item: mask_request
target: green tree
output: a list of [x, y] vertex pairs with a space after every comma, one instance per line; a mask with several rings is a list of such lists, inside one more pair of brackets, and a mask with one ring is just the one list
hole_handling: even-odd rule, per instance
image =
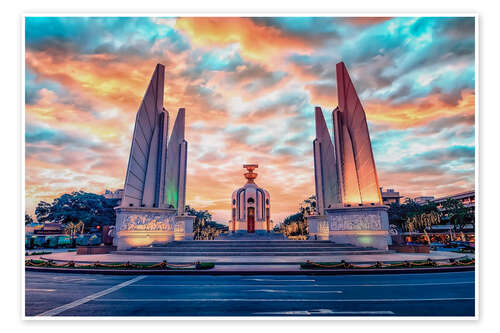
[[44, 222], [51, 221], [53, 218], [53, 214], [52, 216], [51, 211], [52, 206], [51, 204], [44, 201], [40, 201], [37, 206], [35, 210], [35, 214], [38, 222]]
[[392, 203], [388, 211], [389, 223], [403, 229], [407, 219], [425, 213], [438, 212], [436, 204], [432, 202], [427, 203], [422, 205], [418, 204], [413, 200], [408, 197], [403, 204]]
[[315, 215], [317, 212], [316, 208], [317, 206], [316, 198], [315, 195], [313, 195], [303, 201], [300, 206], [300, 212], [305, 215]]
[[212, 215], [206, 210], [201, 210], [199, 211], [186, 204], [185, 211], [188, 215], [195, 216], [195, 219], [193, 227], [193, 238], [196, 240], [209, 240], [214, 239], [223, 231], [227, 231], [228, 227], [224, 225], [212, 221]]
[[32, 218], [29, 214], [25, 214], [25, 225], [26, 225], [30, 224], [34, 222]]
[[65, 224], [83, 222], [86, 228], [90, 228], [99, 225], [114, 225], [116, 218], [114, 208], [117, 204], [117, 199], [108, 199], [101, 195], [81, 191], [65, 194], [53, 200], [52, 204], [41, 201], [38, 205], [35, 211], [38, 221], [43, 222], [48, 221]]
[[462, 231], [465, 225], [469, 223], [473, 223], [474, 217], [467, 207], [463, 206], [462, 202], [458, 200], [449, 198], [443, 204], [443, 209], [442, 214], [444, 218], [448, 220], [454, 227], [454, 231]]
[[308, 235], [308, 225], [305, 217], [309, 215], [313, 215], [317, 214], [317, 206], [316, 197], [313, 195], [311, 195], [302, 202], [299, 207], [299, 211], [296, 213], [286, 217], [283, 221], [279, 227], [282, 233], [286, 236], [303, 236]]

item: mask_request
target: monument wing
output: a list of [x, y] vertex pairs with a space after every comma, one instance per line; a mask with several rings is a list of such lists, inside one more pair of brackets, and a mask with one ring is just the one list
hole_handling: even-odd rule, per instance
[[[365, 113], [350, 77], [343, 62], [339, 62], [336, 66], [339, 108], [342, 115], [342, 122], [346, 129], [342, 132], [343, 139], [343, 143], [349, 143], [350, 147], [343, 147], [344, 154], [348, 153], [352, 150], [353, 159], [355, 167], [355, 171], [344, 174], [346, 183], [348, 182], [347, 177], [352, 176], [357, 177], [361, 202], [365, 204], [370, 203], [382, 204], [377, 175]], [[345, 160], [352, 160], [351, 156], [343, 156]], [[347, 198], [350, 193], [346, 193]]]
[[335, 149], [321, 109], [320, 107], [315, 107], [315, 114], [316, 138], [313, 145], [314, 152], [317, 204], [318, 202], [318, 211], [322, 212], [326, 208], [330, 208], [342, 202], [341, 201], [340, 189], [337, 172], [337, 167], [335, 159]]
[[167, 147], [168, 155], [166, 166], [165, 191], [165, 201], [167, 205], [179, 210], [179, 213], [183, 213], [184, 209], [185, 191], [186, 182], [187, 144], [184, 137], [185, 131], [185, 109], [181, 107], [177, 115]]
[[147, 170], [152, 168], [153, 162], [151, 161], [152, 157], [157, 157], [156, 151], [160, 143], [152, 137], [157, 137], [160, 131], [158, 128], [159, 115], [163, 110], [164, 72], [164, 65], [158, 64], [155, 69], [138, 111], [136, 117], [127, 171], [124, 188], [124, 193], [122, 206], [141, 206], [143, 202], [148, 174], [153, 174], [153, 172]]

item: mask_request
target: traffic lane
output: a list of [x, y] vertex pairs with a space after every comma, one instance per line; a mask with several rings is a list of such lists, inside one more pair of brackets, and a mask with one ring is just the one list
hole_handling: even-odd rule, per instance
[[130, 298], [130, 294], [137, 295], [139, 299], [150, 300], [154, 302], [163, 299], [169, 301], [173, 299], [203, 299], [208, 301], [212, 299], [219, 299], [236, 300], [241, 298], [252, 299], [315, 299], [319, 300], [325, 299], [410, 299], [461, 298], [474, 298], [474, 283], [464, 283], [448, 285], [413, 285], [408, 283], [388, 286], [382, 285], [352, 285], [348, 286], [334, 285], [316, 285], [312, 283], [308, 285], [292, 286], [286, 284], [278, 285], [241, 285], [236, 283], [219, 286], [192, 285], [184, 287], [176, 285], [159, 285], [149, 284], [146, 278], [139, 283], [130, 285], [100, 298], [100, 301]]
[[385, 280], [377, 276], [365, 277], [353, 276], [348, 279], [344, 276], [296, 277], [259, 276], [255, 277], [233, 276], [203, 278], [190, 276], [181, 277], [163, 276], [150, 276], [115, 292], [62, 313], [61, 315], [164, 316], [211, 316], [286, 315], [355, 315], [444, 316], [474, 316], [474, 274], [453, 273], [453, 275], [440, 275], [431, 280], [405, 275], [385, 276]]
[[365, 275], [295, 275], [291, 276], [283, 275], [251, 275], [247, 276], [235, 275], [152, 275], [147, 277], [147, 279], [135, 284], [161, 286], [175, 285], [180, 287], [198, 285], [210, 286], [215, 285], [221, 286], [226, 285], [279, 285], [286, 284], [291, 286], [312, 285], [353, 285], [385, 285], [387, 286], [395, 284], [421, 284], [421, 285], [442, 283], [443, 284], [450, 284], [466, 282], [474, 282], [474, 271], [468, 271], [464, 272], [438, 273], [409, 274]]
[[156, 302], [138, 299], [123, 300], [119, 302], [109, 302], [100, 298], [64, 312], [59, 315], [66, 316], [202, 316], [320, 316], [474, 316], [474, 300], [459, 301], [455, 300], [439, 301], [406, 301], [402, 302], [380, 301], [371, 302], [359, 301], [354, 302], [309, 300], [291, 301], [262, 300], [254, 301], [247, 299], [242, 299], [235, 301], [221, 299], [205, 301], [193, 300], [181, 301], [177, 300]]
[[110, 286], [118, 284], [131, 278], [130, 276], [91, 275], [85, 274], [64, 274], [37, 272], [27, 271], [25, 275], [25, 316], [35, 316], [46, 311], [82, 298], [107, 288]]
[[461, 272], [429, 273], [390, 274], [355, 275], [346, 275], [328, 276], [324, 275], [312, 276], [316, 281], [318, 283], [336, 281], [339, 283], [350, 284], [352, 280], [357, 283], [374, 283], [378, 284], [387, 283], [403, 283], [407, 282], [416, 283], [426, 283], [449, 282], [457, 282], [474, 281], [475, 277], [475, 271], [463, 271]]
[[150, 276], [123, 289], [105, 296], [110, 299], [126, 297], [131, 290], [134, 294], [141, 294], [143, 299], [180, 298], [193, 298], [210, 299], [214, 298], [237, 299], [243, 295], [247, 298], [284, 298], [306, 298], [327, 299], [333, 296], [343, 298], [356, 298], [360, 299], [371, 298], [382, 299], [405, 298], [409, 299], [418, 298], [473, 298], [475, 290], [474, 285], [474, 275], [469, 272], [460, 272], [436, 275], [433, 279], [426, 275], [414, 276], [409, 275], [361, 276], [320, 276], [316, 277], [304, 276], [260, 276], [250, 277], [242, 276], [200, 277]]

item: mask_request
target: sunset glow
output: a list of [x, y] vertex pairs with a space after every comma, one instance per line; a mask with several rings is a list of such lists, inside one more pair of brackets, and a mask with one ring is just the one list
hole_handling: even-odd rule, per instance
[[314, 129], [314, 106], [321, 106], [330, 130], [332, 125], [331, 111], [337, 106], [335, 64], [341, 61], [345, 63], [366, 112], [380, 186], [394, 188], [405, 196], [431, 195], [438, 196], [474, 189], [475, 62], [474, 18], [309, 18], [305, 17], [219, 18], [74, 17], [62, 18], [26, 17], [26, 210], [31, 215], [40, 200], [50, 201], [61, 194], [81, 190], [98, 193], [123, 188], [135, 116], [156, 63], [165, 64], [165, 108], [170, 112], [170, 131], [179, 107], [186, 107], [186, 137], [188, 148], [186, 204], [197, 209], [208, 209], [217, 221], [227, 223], [231, 216], [231, 192], [245, 184], [243, 163], [259, 164], [257, 184], [267, 189], [273, 199], [271, 215], [275, 223], [298, 210], [300, 202], [314, 193], [313, 149]]

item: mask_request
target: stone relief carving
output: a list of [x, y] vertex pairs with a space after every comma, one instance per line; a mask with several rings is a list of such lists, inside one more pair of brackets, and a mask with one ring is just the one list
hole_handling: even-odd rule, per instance
[[318, 232], [321, 234], [328, 234], [329, 232], [329, 226], [327, 221], [321, 221], [323, 222], [319, 222], [318, 228]]
[[351, 230], [381, 230], [381, 224], [380, 217], [376, 214], [351, 214], [346, 216], [342, 215], [329, 215], [329, 224], [330, 230], [334, 231]]
[[175, 233], [184, 233], [185, 229], [185, 223], [183, 222], [178, 222], [175, 226], [174, 231], [175, 229]]
[[127, 215], [122, 219], [119, 230], [121, 231], [125, 230], [126, 231], [173, 231], [175, 221], [174, 220], [175, 216], [161, 216], [149, 214], [144, 215]]

